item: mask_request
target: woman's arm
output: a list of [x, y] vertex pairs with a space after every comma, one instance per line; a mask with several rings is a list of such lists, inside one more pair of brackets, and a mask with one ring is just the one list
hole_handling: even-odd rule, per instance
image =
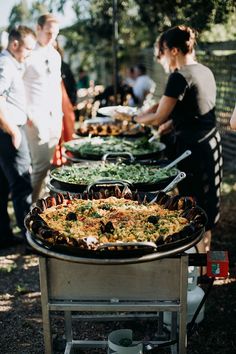
[[137, 123], [151, 125], [160, 125], [169, 119], [169, 117], [175, 106], [177, 102], [176, 98], [166, 96], [162, 96], [162, 98], [161, 98], [158, 106], [156, 112], [152, 113], [146, 113], [146, 112], [135, 117], [135, 120]]
[[230, 121], [230, 125], [233, 130], [236, 130], [236, 104], [232, 115]]
[[157, 103], [155, 104], [140, 114], [141, 115], [149, 113], [155, 113], [158, 107], [159, 103]]

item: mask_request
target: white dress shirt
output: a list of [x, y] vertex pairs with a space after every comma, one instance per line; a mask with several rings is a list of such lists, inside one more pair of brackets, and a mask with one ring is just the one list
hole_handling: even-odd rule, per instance
[[144, 100], [146, 95], [152, 90], [154, 91], [155, 87], [155, 84], [153, 80], [147, 75], [140, 75], [142, 76], [138, 76], [135, 82], [133, 87], [133, 91], [134, 95], [138, 98], [140, 106], [142, 104]]
[[35, 126], [39, 128], [39, 132], [46, 128], [49, 119], [62, 120], [62, 103], [61, 80], [61, 56], [51, 45], [45, 46], [41, 46], [37, 43], [35, 48], [31, 55], [26, 62], [26, 67], [24, 75], [24, 80], [27, 100], [28, 116]]
[[24, 84], [22, 78], [24, 70], [23, 64], [18, 62], [7, 50], [3, 50], [0, 55], [0, 96], [3, 96], [6, 100], [6, 116], [4, 116], [7, 122], [12, 123], [19, 126], [25, 124], [27, 119], [26, 110], [26, 104]]

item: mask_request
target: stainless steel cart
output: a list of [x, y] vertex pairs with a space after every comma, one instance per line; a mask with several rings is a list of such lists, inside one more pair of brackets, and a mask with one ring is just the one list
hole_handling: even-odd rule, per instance
[[[65, 255], [65, 259], [56, 258], [49, 256], [41, 257], [39, 262], [44, 336], [45, 354], [53, 354], [51, 325], [50, 317], [53, 311], [63, 311], [65, 316], [65, 327], [66, 347], [64, 353], [69, 354], [74, 348], [107, 347], [107, 341], [81, 340], [74, 340], [72, 333], [72, 312], [89, 312], [96, 317], [95, 313], [101, 313], [101, 317], [113, 312], [115, 320], [119, 320], [119, 313], [126, 314], [135, 313], [135, 317], [139, 314], [145, 317], [154, 312], [158, 314], [168, 310], [173, 313], [170, 340], [178, 338], [177, 344], [171, 346], [171, 353], [186, 354], [186, 319], [187, 297], [188, 263], [188, 257], [185, 253], [171, 258], [156, 259], [146, 257], [140, 262], [134, 263], [130, 260], [101, 260], [81, 259]], [[177, 313], [179, 317], [178, 332], [177, 330]], [[160, 345], [161, 341], [151, 343]]]

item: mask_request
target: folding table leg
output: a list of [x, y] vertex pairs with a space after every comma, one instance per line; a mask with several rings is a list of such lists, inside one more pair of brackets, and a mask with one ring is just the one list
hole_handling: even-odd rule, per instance
[[43, 328], [44, 340], [45, 350], [45, 354], [51, 354], [53, 353], [52, 344], [52, 335], [51, 331], [50, 314], [48, 306], [49, 305], [48, 288], [48, 283], [46, 266], [46, 259], [42, 257], [41, 256], [39, 260], [40, 264], [40, 276], [41, 298], [42, 310]]
[[72, 328], [72, 318], [71, 311], [66, 311], [64, 312], [65, 322], [65, 333], [66, 341], [68, 342], [72, 342], [73, 337]]

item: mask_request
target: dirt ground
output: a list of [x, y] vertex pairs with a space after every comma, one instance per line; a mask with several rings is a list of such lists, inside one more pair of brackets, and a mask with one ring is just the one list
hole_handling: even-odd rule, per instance
[[[23, 246], [0, 250], [0, 354], [44, 354], [40, 293], [38, 266], [38, 256], [33, 254], [25, 255]], [[198, 325], [193, 335], [188, 340], [188, 354], [236, 354], [236, 232], [236, 173], [225, 173], [222, 191], [222, 213], [220, 221], [214, 232], [212, 250], [228, 250], [230, 262], [230, 273], [228, 278], [224, 280], [216, 280], [206, 303], [204, 320]], [[108, 334], [118, 328], [133, 328], [137, 339], [147, 340], [156, 335], [156, 327], [152, 321], [139, 321], [127, 324], [113, 322], [99, 323], [87, 322], [77, 329], [81, 333], [81, 338], [106, 339]], [[53, 328], [54, 354], [63, 353], [64, 344], [63, 329], [63, 322], [59, 315], [53, 321]], [[106, 350], [94, 350], [78, 351], [84, 354], [106, 354]], [[160, 349], [159, 353], [170, 353]]]

